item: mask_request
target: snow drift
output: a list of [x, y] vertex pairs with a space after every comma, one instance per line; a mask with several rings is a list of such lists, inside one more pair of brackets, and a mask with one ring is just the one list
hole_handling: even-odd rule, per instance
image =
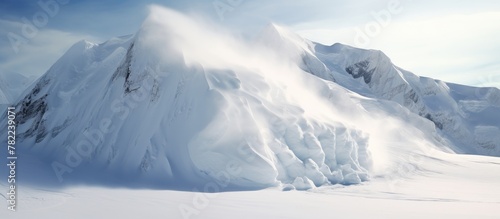
[[[438, 107], [440, 103], [417, 95], [431, 91], [448, 101], [457, 100], [468, 109], [478, 117], [483, 114], [469, 99], [449, 98], [452, 92], [444, 92], [446, 88], [455, 87], [462, 92], [472, 92], [459, 86], [419, 78], [394, 66], [380, 52], [356, 50], [339, 44], [327, 47], [308, 41], [275, 25], [271, 25], [253, 42], [238, 39], [206, 23], [195, 20], [168, 9], [152, 6], [150, 15], [136, 35], [115, 38], [99, 45], [85, 41], [78, 42], [23, 94], [23, 99], [16, 104], [18, 120], [18, 147], [23, 153], [40, 159], [60, 182], [107, 182], [115, 180], [122, 184], [137, 183], [144, 186], [153, 185], [179, 187], [202, 185], [213, 182], [225, 188], [243, 189], [282, 186], [286, 188], [306, 189], [329, 184], [356, 184], [387, 173], [404, 163], [413, 162], [407, 158], [415, 153], [425, 155], [426, 150], [437, 149], [448, 151], [455, 145], [443, 138], [440, 130], [453, 137], [453, 131], [472, 127], [455, 122], [444, 123], [437, 114], [425, 114], [431, 106]], [[487, 153], [498, 154], [498, 141], [485, 137], [498, 130], [498, 123], [487, 125], [478, 123], [472, 134], [492, 148]], [[484, 96], [485, 109], [492, 112], [498, 111], [497, 99], [492, 98], [498, 90], [491, 89]], [[400, 87], [398, 83], [407, 84], [406, 92], [384, 92], [384, 87]], [[385, 77], [392, 78], [393, 82], [380, 83]], [[423, 88], [411, 93], [411, 86]], [[457, 121], [469, 121], [463, 117]]]

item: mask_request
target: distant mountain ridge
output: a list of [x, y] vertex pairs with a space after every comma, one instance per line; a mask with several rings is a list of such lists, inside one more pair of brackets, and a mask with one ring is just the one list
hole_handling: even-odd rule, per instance
[[297, 53], [301, 54], [298, 62], [303, 70], [319, 77], [336, 83], [348, 89], [365, 96], [393, 101], [401, 105], [416, 114], [433, 122], [437, 128], [443, 132], [444, 136], [458, 146], [455, 150], [461, 153], [467, 153], [500, 156], [500, 140], [497, 136], [500, 132], [500, 90], [496, 88], [479, 88], [449, 83], [425, 77], [420, 77], [393, 64], [390, 59], [382, 51], [360, 49], [338, 43], [328, 46], [306, 40], [296, 34], [276, 25], [270, 25], [264, 35], [268, 46], [274, 46], [278, 51], [286, 52], [284, 48], [293, 49]]

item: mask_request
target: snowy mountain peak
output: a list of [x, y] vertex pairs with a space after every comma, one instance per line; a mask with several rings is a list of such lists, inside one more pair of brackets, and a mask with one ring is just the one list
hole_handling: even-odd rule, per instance
[[244, 188], [260, 188], [279, 185], [300, 189], [332, 184], [357, 184], [408, 161], [400, 157], [422, 153], [421, 145], [442, 150], [468, 149], [461, 144], [473, 144], [469, 153], [499, 154], [499, 147], [494, 135], [500, 123], [486, 124], [470, 118], [481, 118], [486, 112], [498, 112], [498, 107], [487, 105], [480, 111], [467, 93], [472, 91], [458, 86], [416, 76], [393, 65], [388, 57], [379, 51], [363, 50], [338, 44], [324, 46], [304, 39], [282, 27], [270, 25], [255, 42], [247, 42], [217, 31], [203, 23], [171, 10], [155, 7], [137, 34], [115, 38], [100, 44], [80, 41], [68, 50], [23, 96], [17, 104], [19, 148], [48, 164], [60, 181], [66, 179], [89, 180], [89, 174], [102, 169], [102, 180], [119, 178], [134, 179], [138, 184], [178, 186], [202, 185], [215, 180], [225, 180], [225, 187]]
[[[191, 46], [210, 45], [207, 41], [185, 38], [185, 29], [176, 29], [154, 16], [175, 16], [177, 21], [190, 24], [188, 32], [206, 31], [201, 25], [193, 24], [189, 18], [167, 11], [162, 11], [149, 18], [135, 37], [115, 39], [102, 44], [95, 44], [83, 41], [77, 43], [42, 77], [17, 105], [19, 124], [19, 147], [27, 153], [33, 153], [53, 167], [58, 179], [73, 178], [84, 178], [88, 170], [105, 169], [105, 178], [139, 176], [136, 181], [149, 184], [173, 185], [184, 184], [189, 185], [198, 184], [215, 179], [231, 164], [236, 171], [227, 176], [231, 186], [250, 188], [287, 184], [300, 189], [335, 183], [352, 184], [367, 180], [372, 161], [368, 149], [368, 133], [329, 116], [331, 103], [304, 88], [304, 81], [322, 87], [329, 97], [349, 98], [343, 94], [334, 94], [329, 85], [295, 68], [256, 56], [249, 46], [233, 40], [231, 49], [215, 57], [206, 57], [193, 53]], [[238, 53], [237, 48], [248, 48], [247, 60], [253, 60], [251, 64], [222, 59]], [[268, 63], [256, 69], [253, 63]], [[178, 42], [184, 47], [171, 47]], [[288, 89], [300, 91], [291, 93]]]
[[326, 80], [336, 81], [335, 80], [330, 73], [329, 75], [330, 70], [316, 57], [314, 50], [314, 43], [283, 27], [272, 23], [267, 26], [258, 36], [256, 40], [257, 44], [271, 49], [282, 56], [288, 56], [293, 63], [296, 63], [303, 70]]
[[258, 36], [257, 41], [262, 44], [270, 48], [276, 49], [279, 53], [299, 55], [302, 53], [306, 53], [313, 54], [312, 42], [309, 41], [290, 31], [284, 27], [279, 26], [276, 24], [270, 23]]
[[[344, 45], [338, 44], [327, 46], [316, 44], [316, 55], [328, 68], [332, 70], [331, 74], [336, 78], [338, 83], [357, 92], [370, 97], [386, 99], [400, 104], [416, 114], [433, 122], [436, 128], [442, 130], [446, 138], [453, 142], [455, 146], [454, 150], [463, 153], [475, 153], [489, 155], [500, 155], [500, 144], [496, 136], [500, 135], [499, 118], [486, 112], [499, 112], [500, 108], [493, 101], [485, 105], [479, 110], [473, 110], [469, 104], [486, 101], [486, 99], [498, 99], [494, 97], [489, 98], [479, 94], [483, 91], [490, 90], [485, 93], [495, 93], [499, 89], [489, 88], [475, 88], [447, 83], [429, 78], [421, 77], [395, 66], [387, 56], [380, 51], [359, 49]], [[485, 128], [491, 131], [488, 135], [482, 132]], [[486, 120], [479, 117], [489, 117]]]

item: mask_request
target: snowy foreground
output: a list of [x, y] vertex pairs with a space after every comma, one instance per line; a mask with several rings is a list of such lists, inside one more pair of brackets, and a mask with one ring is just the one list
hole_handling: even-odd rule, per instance
[[306, 191], [292, 191], [284, 192], [277, 188], [254, 191], [248, 191], [217, 193], [202, 193], [164, 190], [146, 190], [116, 189], [93, 187], [76, 187], [60, 190], [37, 189], [21, 187], [20, 191], [18, 212], [11, 212], [2, 207], [0, 211], [2, 218], [125, 218], [333, 218], [456, 218], [500, 218], [500, 196], [500, 176], [500, 158], [465, 155], [452, 155], [440, 154], [441, 160], [428, 160], [421, 165], [428, 170], [413, 171], [403, 179], [387, 179], [377, 178], [365, 184], [353, 186], [329, 186]]

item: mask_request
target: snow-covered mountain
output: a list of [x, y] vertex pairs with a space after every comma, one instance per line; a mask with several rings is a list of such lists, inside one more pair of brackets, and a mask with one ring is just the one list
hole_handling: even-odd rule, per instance
[[28, 77], [18, 73], [8, 72], [3, 72], [0, 75], [0, 104], [4, 104], [13, 103], [17, 101], [22, 92], [24, 92], [27, 87], [36, 79], [32, 77]]
[[266, 45], [284, 53], [300, 54], [294, 57], [303, 70], [326, 80], [332, 81], [350, 90], [365, 96], [380, 99], [386, 99], [397, 103], [414, 113], [433, 122], [446, 138], [453, 142], [453, 148], [456, 152], [476, 154], [500, 156], [500, 90], [496, 88], [479, 88], [449, 83], [424, 77], [420, 77], [394, 65], [389, 58], [382, 51], [360, 49], [337, 43], [329, 46], [309, 41], [279, 26], [273, 25], [266, 29], [261, 40]]
[[479, 88], [449, 83], [424, 77], [420, 77], [394, 65], [387, 56], [380, 51], [367, 50], [359, 49], [339, 44], [328, 46], [315, 44], [315, 53], [330, 69], [335, 69], [332, 73], [334, 77], [339, 78], [338, 83], [347, 87], [352, 87], [352, 79], [356, 80], [356, 87], [361, 88], [358, 92], [363, 95], [376, 97], [393, 101], [405, 107], [411, 111], [433, 122], [446, 138], [453, 142], [456, 152], [500, 156], [500, 150], [500, 111], [500, 90], [496, 88]]
[[413, 155], [425, 155], [430, 150], [499, 155], [500, 91], [494, 88], [475, 88], [446, 83], [416, 76], [395, 66], [382, 52], [358, 49], [339, 44], [324, 46], [304, 39], [276, 25], [271, 25], [252, 42], [246, 42], [215, 32], [207, 25], [200, 24], [176, 12], [155, 8], [138, 33], [130, 36], [118, 37], [101, 44], [82, 41], [75, 44], [39, 79], [25, 91], [16, 106], [18, 125], [18, 149], [41, 160], [59, 181], [70, 179], [88, 181], [117, 179], [147, 185], [190, 186], [216, 182], [226, 188], [262, 188], [272, 186], [303, 189], [332, 184], [356, 184], [387, 173], [403, 164], [419, 162], [406, 159]]

